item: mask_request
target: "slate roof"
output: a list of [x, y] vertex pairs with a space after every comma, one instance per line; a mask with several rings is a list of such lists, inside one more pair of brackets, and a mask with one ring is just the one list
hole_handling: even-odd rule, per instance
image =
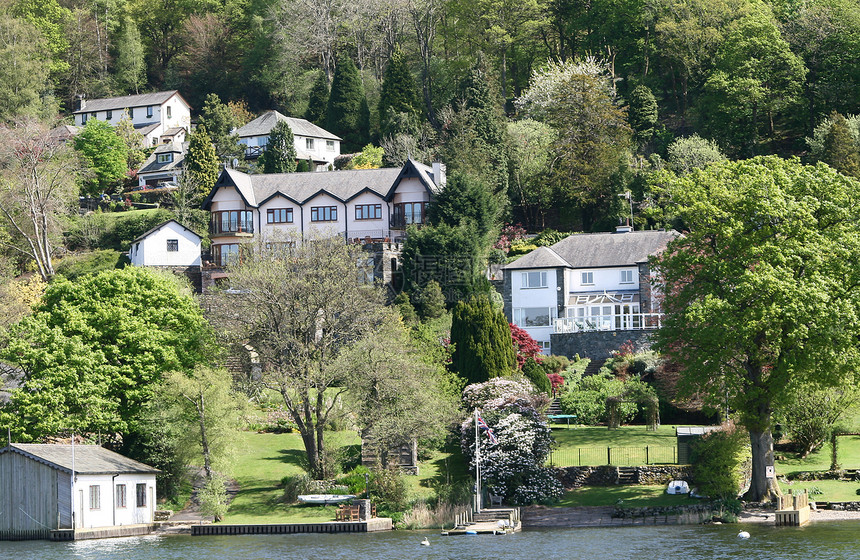
[[177, 90], [172, 90], [168, 91], [158, 92], [99, 99], [86, 100], [84, 107], [73, 112], [73, 114], [87, 113], [99, 111], [116, 110], [134, 107], [140, 107], [154, 105], [160, 105], [169, 99], [174, 95], [178, 95], [182, 100], [182, 97]]
[[[74, 445], [74, 472], [81, 474], [130, 474], [134, 473], [157, 474], [159, 470], [99, 446], [91, 445]], [[68, 472], [72, 472], [72, 445], [38, 444], [13, 444], [3, 449], [0, 449], [0, 453], [11, 452], [16, 452], [35, 460]]]
[[[138, 171], [138, 175], [143, 174], [167, 171], [184, 167], [184, 158], [187, 152], [187, 142], [180, 145], [176, 143], [170, 143], [166, 144], [160, 144], [156, 149], [143, 163]], [[158, 163], [157, 156], [165, 153], [174, 153], [173, 162], [168, 162]]]
[[136, 238], [131, 242], [132, 245], [153, 233], [157, 231], [169, 223], [174, 222], [182, 228], [188, 231], [195, 236], [202, 239], [202, 237], [192, 230], [184, 226], [175, 220], [174, 219], [170, 219], [156, 226], [145, 232]]
[[507, 265], [505, 269], [546, 268], [555, 268], [563, 265], [575, 269], [629, 266], [648, 261], [649, 257], [664, 250], [669, 242], [679, 236], [677, 231], [649, 230], [623, 233], [608, 233], [574, 234], [548, 248], [542, 247]]
[[418, 177], [432, 194], [437, 194], [440, 189], [431, 179], [432, 168], [409, 159], [403, 168], [384, 168], [368, 170], [343, 170], [339, 171], [249, 175], [232, 169], [225, 169], [201, 207], [208, 210], [218, 188], [235, 186], [248, 207], [257, 207], [267, 200], [279, 194], [299, 204], [303, 204], [322, 192], [326, 193], [339, 200], [345, 202], [364, 192], [372, 192], [384, 199], [389, 199], [402, 177]]
[[237, 130], [236, 133], [240, 138], [256, 136], [268, 136], [278, 121], [286, 121], [295, 136], [301, 136], [331, 140], [342, 140], [341, 138], [304, 119], [288, 117], [274, 110], [266, 111], [266, 112]]

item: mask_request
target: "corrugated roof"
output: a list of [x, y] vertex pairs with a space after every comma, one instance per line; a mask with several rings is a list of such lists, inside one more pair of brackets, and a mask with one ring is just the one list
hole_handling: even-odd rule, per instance
[[279, 121], [286, 121], [294, 135], [301, 136], [333, 140], [342, 140], [341, 138], [304, 119], [288, 117], [274, 110], [270, 110], [265, 112], [258, 117], [237, 130], [236, 133], [240, 138], [256, 136], [265, 136], [269, 134], [274, 127]]
[[554, 252], [569, 264], [570, 268], [595, 268], [617, 266], [629, 266], [648, 261], [649, 257], [664, 250], [669, 242], [680, 235], [674, 231], [648, 230], [623, 233], [574, 234], [551, 246]]
[[[91, 445], [74, 445], [74, 472], [82, 474], [121, 474], [138, 473], [157, 474], [159, 470], [99, 446]], [[36, 444], [14, 444], [1, 450], [0, 453], [9, 452], [17, 452], [36, 460], [50, 465], [56, 468], [70, 472], [72, 471], [72, 445]]]
[[534, 250], [505, 266], [506, 270], [526, 269], [568, 267], [568, 263], [550, 248], [543, 246]]
[[85, 100], [85, 106], [81, 109], [74, 111], [73, 114], [87, 113], [99, 111], [113, 110], [154, 105], [160, 105], [169, 99], [174, 95], [178, 95], [178, 90], [171, 90], [169, 91], [158, 92], [99, 99]]

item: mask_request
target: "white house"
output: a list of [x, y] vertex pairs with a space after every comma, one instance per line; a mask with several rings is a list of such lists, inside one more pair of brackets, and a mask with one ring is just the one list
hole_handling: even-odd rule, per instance
[[199, 267], [201, 263], [201, 237], [191, 230], [171, 219], [151, 229], [132, 241], [128, 255], [132, 265], [137, 266], [164, 267]]
[[570, 333], [588, 331], [638, 330], [657, 328], [661, 318], [659, 304], [652, 294], [649, 258], [663, 251], [669, 242], [678, 236], [677, 231], [634, 231], [622, 225], [616, 233], [574, 234], [549, 247], [541, 247], [505, 266], [503, 296], [508, 320], [525, 329], [541, 346], [546, 354], [551, 352], [551, 335], [555, 333]]
[[252, 241], [291, 242], [313, 233], [336, 234], [351, 242], [380, 241], [398, 241], [404, 238], [407, 225], [425, 223], [427, 205], [444, 186], [445, 180], [444, 166], [435, 162], [432, 167], [408, 159], [402, 168], [388, 168], [365, 170], [345, 170], [326, 173], [246, 174], [230, 169], [224, 170], [201, 208], [211, 213], [210, 233], [212, 258], [216, 266], [224, 266], [238, 256], [241, 245]]
[[178, 182], [184, 168], [184, 160], [188, 150], [188, 143], [170, 142], [158, 146], [142, 164], [137, 174], [139, 186], [154, 187], [163, 182]]
[[97, 119], [115, 125], [125, 118], [130, 119], [135, 129], [143, 135], [145, 146], [153, 146], [167, 142], [183, 142], [191, 127], [190, 106], [176, 90], [92, 100], [80, 99], [80, 106], [73, 114], [76, 126], [84, 126], [89, 119]]
[[156, 475], [158, 470], [98, 446], [81, 445], [11, 444], [0, 451], [0, 539], [47, 539], [52, 530], [101, 528], [153, 523], [156, 494]]
[[245, 153], [245, 159], [255, 159], [263, 153], [268, 145], [269, 135], [271, 131], [278, 122], [282, 121], [288, 124], [294, 136], [294, 143], [298, 160], [311, 160], [315, 166], [311, 171], [324, 171], [334, 164], [335, 158], [340, 155], [340, 146], [341, 138], [304, 119], [289, 117], [271, 109], [234, 132], [239, 136], [239, 141], [246, 146]]

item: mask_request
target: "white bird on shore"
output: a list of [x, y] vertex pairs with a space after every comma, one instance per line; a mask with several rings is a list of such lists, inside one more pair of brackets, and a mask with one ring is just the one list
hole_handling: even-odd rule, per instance
[[430, 546], [430, 544], [429, 540], [425, 537], [425, 539], [419, 543], [423, 546]]
[[738, 538], [743, 539], [749, 539], [751, 534], [746, 531], [740, 531], [737, 536]]

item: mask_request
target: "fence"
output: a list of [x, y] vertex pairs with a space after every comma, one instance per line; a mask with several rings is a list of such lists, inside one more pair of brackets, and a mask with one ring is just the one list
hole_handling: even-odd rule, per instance
[[572, 466], [601, 466], [605, 465], [620, 466], [637, 466], [653, 464], [677, 464], [677, 448], [673, 446], [646, 446], [642, 447], [591, 447], [556, 450], [551, 452], [548, 463], [551, 466], [563, 467]]

